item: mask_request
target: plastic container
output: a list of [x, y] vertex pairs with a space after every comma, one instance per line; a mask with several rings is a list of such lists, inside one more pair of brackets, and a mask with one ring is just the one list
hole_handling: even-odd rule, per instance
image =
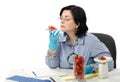
[[106, 63], [101, 63], [100, 62], [98, 71], [99, 75], [99, 79], [100, 78], [104, 79], [108, 77], [108, 64]]
[[73, 70], [74, 68], [74, 72], [75, 80], [72, 82], [86, 82], [84, 76], [85, 75], [84, 70], [85, 69], [84, 66], [85, 66], [84, 63], [84, 57], [82, 56], [75, 55], [74, 58], [74, 64], [73, 62], [74, 66]]
[[113, 60], [112, 57], [102, 56], [99, 57], [94, 59], [95, 61], [99, 63], [98, 68], [98, 74], [100, 79], [103, 79], [108, 78], [108, 62], [112, 61]]

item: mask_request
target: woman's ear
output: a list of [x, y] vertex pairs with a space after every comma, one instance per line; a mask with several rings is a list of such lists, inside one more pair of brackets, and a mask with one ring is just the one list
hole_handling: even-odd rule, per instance
[[79, 28], [80, 24], [80, 23], [78, 23], [77, 25]]
[[80, 25], [80, 24], [79, 22], [76, 27], [77, 29]]

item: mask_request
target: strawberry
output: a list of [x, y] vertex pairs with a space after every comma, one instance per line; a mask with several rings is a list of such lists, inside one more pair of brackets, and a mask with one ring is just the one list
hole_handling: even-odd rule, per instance
[[103, 56], [101, 56], [97, 59], [101, 60], [105, 60], [107, 59]]
[[74, 73], [75, 77], [80, 79], [84, 79], [84, 58], [81, 56], [76, 55], [75, 57], [74, 55]]
[[58, 29], [53, 26], [50, 26], [48, 29], [52, 31], [56, 30]]

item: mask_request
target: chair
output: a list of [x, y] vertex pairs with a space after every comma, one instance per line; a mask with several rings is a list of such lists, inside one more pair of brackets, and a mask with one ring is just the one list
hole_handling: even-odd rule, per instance
[[99, 41], [102, 41], [108, 48], [111, 53], [112, 56], [114, 61], [114, 68], [116, 68], [116, 46], [115, 41], [112, 36], [108, 35], [109, 34], [97, 33], [91, 33], [94, 35], [97, 37], [99, 37], [97, 38], [101, 40]]

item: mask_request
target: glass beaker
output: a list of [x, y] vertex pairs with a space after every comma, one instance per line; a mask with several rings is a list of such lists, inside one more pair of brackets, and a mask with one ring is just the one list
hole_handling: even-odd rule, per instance
[[84, 69], [84, 57], [83, 56], [75, 55], [74, 57], [74, 61], [73, 66], [74, 64], [73, 70], [74, 68], [74, 74], [75, 78], [73, 82], [86, 82], [86, 81], [84, 77], [85, 73], [84, 72], [85, 67]]

